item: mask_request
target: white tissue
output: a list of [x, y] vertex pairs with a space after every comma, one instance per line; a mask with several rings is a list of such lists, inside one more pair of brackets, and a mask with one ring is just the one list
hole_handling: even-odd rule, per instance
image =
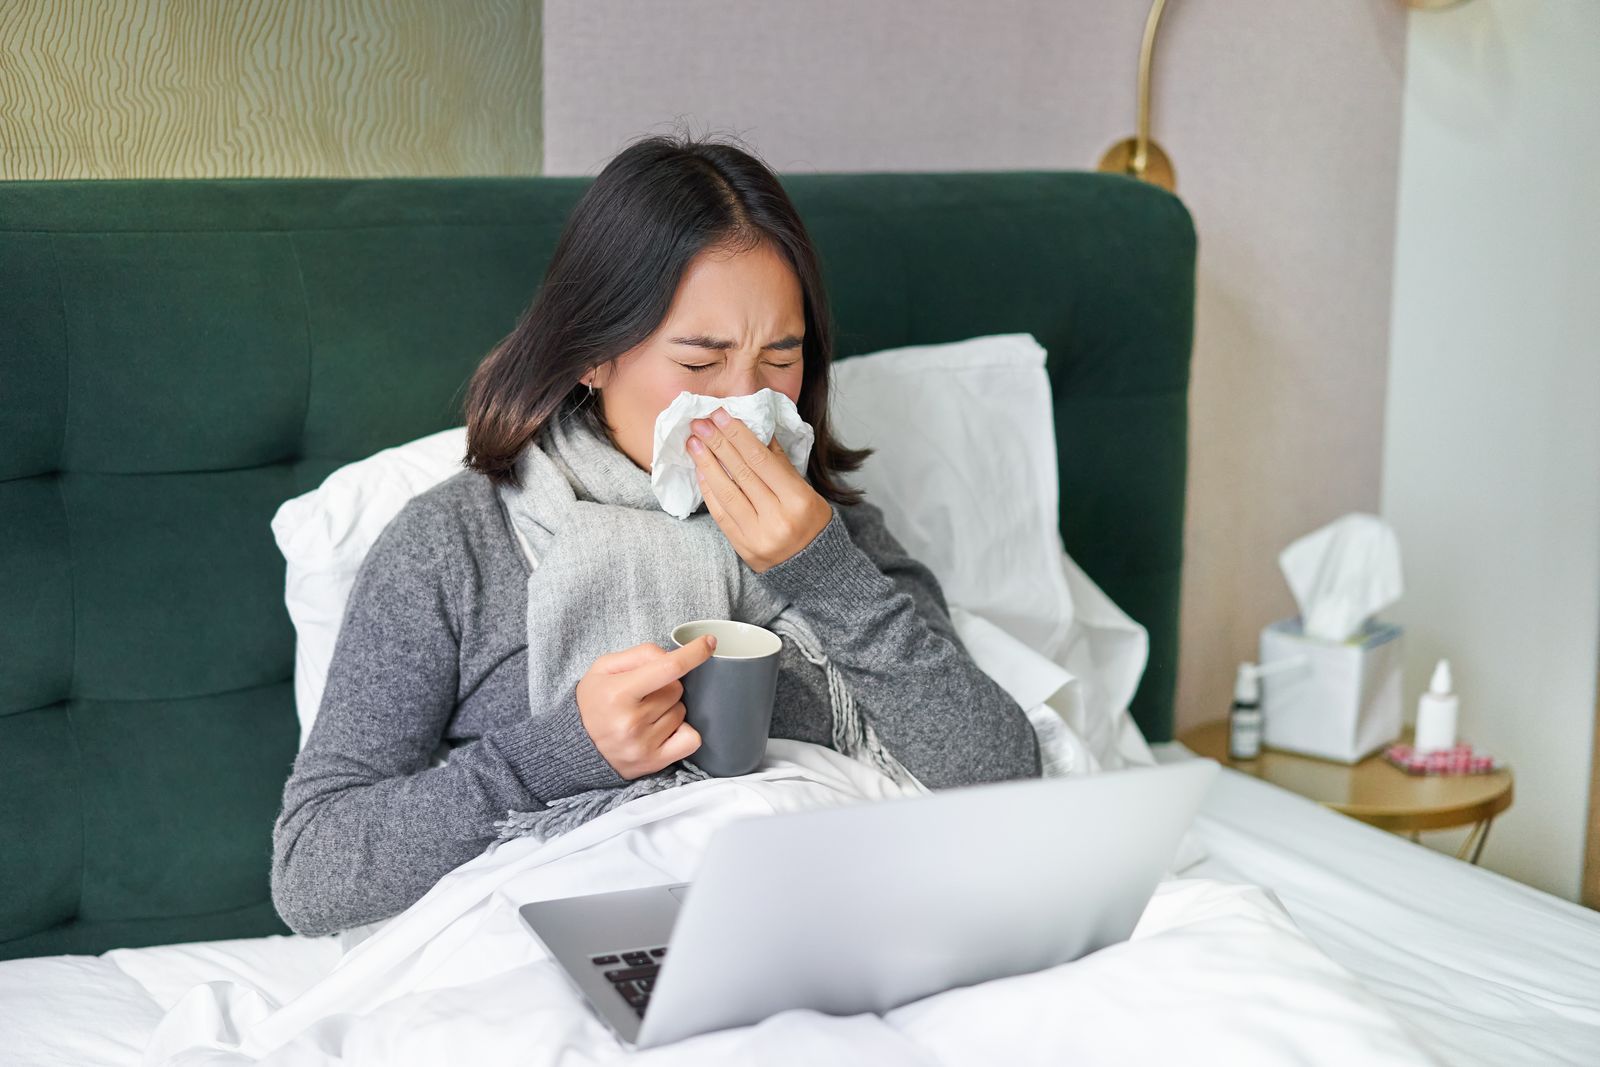
[[1279, 554], [1279, 564], [1298, 603], [1305, 635], [1340, 642], [1346, 641], [1357, 632], [1370, 617], [1397, 601], [1403, 591], [1398, 541], [1392, 527], [1374, 515], [1353, 512], [1291, 543]]
[[696, 462], [686, 448], [691, 419], [708, 417], [719, 405], [748, 426], [765, 446], [775, 435], [793, 467], [804, 476], [814, 440], [814, 429], [802, 419], [790, 397], [768, 387], [752, 394], [730, 397], [718, 397], [682, 391], [656, 418], [651, 473], [652, 488], [664, 511], [680, 519], [686, 518], [704, 502], [696, 477]]

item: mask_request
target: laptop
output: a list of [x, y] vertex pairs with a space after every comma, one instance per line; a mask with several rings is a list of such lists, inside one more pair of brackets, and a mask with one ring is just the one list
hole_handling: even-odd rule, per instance
[[715, 831], [691, 882], [525, 903], [518, 912], [599, 1017], [631, 1048], [650, 1048], [711, 1031], [753, 1024], [781, 1011], [800, 1008], [841, 1015], [880, 1012], [942, 991], [1066, 963], [1129, 937], [1218, 770], [1208, 759], [1078, 777], [1018, 780], [948, 789], [925, 795], [736, 819]]

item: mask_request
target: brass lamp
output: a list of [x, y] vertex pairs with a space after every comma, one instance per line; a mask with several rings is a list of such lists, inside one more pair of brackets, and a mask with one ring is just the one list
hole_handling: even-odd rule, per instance
[[[1175, 171], [1167, 154], [1150, 136], [1150, 95], [1152, 63], [1155, 38], [1167, 0], [1154, 0], [1146, 22], [1141, 48], [1138, 72], [1137, 136], [1117, 142], [1104, 154], [1099, 164], [1099, 171], [1125, 174], [1152, 183], [1169, 191], [1175, 191]], [[1464, 0], [1403, 0], [1407, 7], [1420, 10], [1438, 10], [1456, 6]]]
[[1166, 0], [1154, 0], [1146, 24], [1139, 59], [1137, 127], [1136, 136], [1121, 141], [1111, 147], [1098, 163], [1100, 171], [1125, 174], [1151, 183], [1170, 191], [1175, 191], [1175, 173], [1168, 155], [1150, 138], [1150, 93], [1152, 60], [1155, 38]]

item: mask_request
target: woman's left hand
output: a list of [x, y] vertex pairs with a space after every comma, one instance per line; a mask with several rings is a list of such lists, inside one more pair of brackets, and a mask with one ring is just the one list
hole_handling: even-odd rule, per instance
[[695, 419], [687, 447], [697, 467], [699, 483], [710, 513], [742, 559], [758, 574], [788, 559], [810, 543], [832, 519], [832, 507], [791, 464], [775, 437], [765, 447], [745, 423], [718, 407], [709, 419]]

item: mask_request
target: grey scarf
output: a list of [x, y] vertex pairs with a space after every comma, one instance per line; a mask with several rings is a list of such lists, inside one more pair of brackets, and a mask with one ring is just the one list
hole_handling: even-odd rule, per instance
[[[827, 672], [835, 749], [875, 767], [901, 784], [912, 780], [859, 713], [845, 683], [807, 621], [742, 561], [710, 513], [702, 508], [681, 521], [661, 510], [646, 472], [580, 418], [565, 413], [547, 425], [518, 458], [519, 487], [502, 486], [499, 492], [516, 531], [526, 540], [537, 560], [527, 585], [529, 700], [533, 715], [545, 712], [557, 695], [570, 692], [599, 656], [649, 641], [671, 650], [670, 631], [681, 622], [701, 618], [728, 618], [764, 626], [792, 642], [807, 660]], [[501, 840], [527, 835], [549, 839], [635, 798], [709, 777], [687, 758], [622, 786], [597, 788], [556, 800], [539, 811], [510, 813], [495, 825]]]

